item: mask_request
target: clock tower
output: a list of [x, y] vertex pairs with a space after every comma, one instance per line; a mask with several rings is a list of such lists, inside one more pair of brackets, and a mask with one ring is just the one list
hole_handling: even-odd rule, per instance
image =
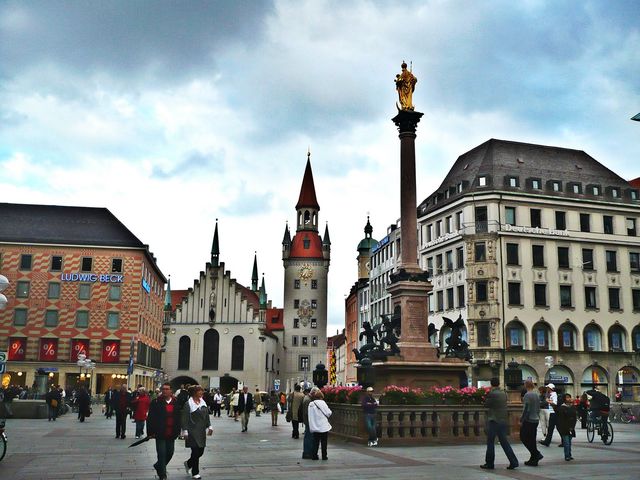
[[306, 381], [311, 384], [312, 373], [319, 361], [326, 364], [327, 315], [327, 282], [330, 259], [330, 239], [327, 225], [321, 239], [318, 230], [320, 207], [317, 200], [310, 160], [310, 152], [308, 157], [298, 201], [296, 205], [296, 229], [293, 238], [287, 224], [282, 244], [284, 274], [284, 350], [285, 364], [281, 371], [281, 384], [290, 391], [295, 383]]

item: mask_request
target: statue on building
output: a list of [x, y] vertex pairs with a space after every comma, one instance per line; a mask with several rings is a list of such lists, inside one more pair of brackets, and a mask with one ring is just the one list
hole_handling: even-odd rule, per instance
[[396, 75], [395, 81], [397, 93], [398, 91], [400, 105], [398, 106], [398, 110], [406, 110], [413, 111], [414, 107], [412, 103], [412, 95], [415, 89], [415, 86], [417, 82], [417, 78], [413, 75], [411, 71], [407, 69], [407, 64], [403, 61], [401, 66], [402, 72]]
[[472, 355], [469, 349], [469, 345], [462, 337], [462, 333], [465, 328], [464, 319], [463, 321], [461, 313], [455, 322], [448, 318], [444, 317], [443, 316], [444, 326], [451, 329], [451, 333], [449, 337], [444, 340], [447, 346], [444, 353], [446, 357], [454, 357], [463, 359], [467, 361], [471, 360]]

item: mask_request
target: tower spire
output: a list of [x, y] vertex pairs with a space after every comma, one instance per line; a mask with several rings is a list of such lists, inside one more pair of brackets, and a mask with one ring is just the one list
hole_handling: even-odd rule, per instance
[[302, 184], [298, 201], [296, 205], [296, 209], [307, 208], [311, 208], [319, 211], [320, 207], [317, 200], [316, 195], [312, 170], [310, 160], [310, 151], [308, 151], [307, 157], [307, 161]]
[[258, 280], [259, 282], [257, 263], [257, 252], [254, 252], [254, 259], [252, 275], [252, 291], [257, 293], [258, 289]]
[[216, 218], [215, 230], [212, 244], [211, 255], [211, 262], [212, 266], [217, 267], [219, 266], [219, 259], [220, 251], [219, 247], [218, 226], [218, 219]]
[[259, 300], [261, 308], [266, 308], [267, 302], [267, 294], [265, 284], [264, 273], [262, 274], [262, 278], [261, 285], [259, 291]]
[[168, 274], [167, 286], [165, 294], [165, 301], [164, 310], [166, 311], [170, 311], [172, 307], [171, 294], [170, 274], [169, 276]]

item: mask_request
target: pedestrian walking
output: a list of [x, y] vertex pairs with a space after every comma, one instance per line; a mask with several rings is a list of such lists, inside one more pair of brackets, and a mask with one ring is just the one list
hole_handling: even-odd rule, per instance
[[136, 424], [136, 432], [135, 437], [140, 438], [143, 434], [146, 421], [151, 400], [145, 389], [141, 386], [138, 390], [138, 396], [130, 402], [134, 412], [133, 414]]
[[59, 403], [61, 402], [61, 396], [59, 391], [56, 387], [52, 385], [49, 391], [45, 396], [45, 401], [48, 407], [48, 421], [56, 421], [58, 414]]
[[204, 390], [200, 385], [190, 386], [190, 397], [182, 408], [181, 421], [182, 435], [185, 439], [185, 446], [191, 449], [191, 457], [183, 463], [187, 474], [191, 474], [193, 479], [200, 479], [199, 468], [199, 459], [203, 455], [206, 444], [206, 436], [212, 435], [213, 431], [210, 421], [209, 414], [209, 409], [203, 398]]
[[216, 417], [220, 417], [223, 398], [218, 389], [216, 389], [214, 394], [213, 397], [213, 414], [214, 418]]
[[279, 397], [274, 390], [271, 390], [270, 395], [268, 401], [269, 408], [271, 414], [272, 426], [277, 426], [279, 407]]
[[564, 453], [565, 461], [569, 461], [573, 460], [571, 448], [571, 443], [572, 437], [575, 437], [575, 427], [577, 420], [577, 414], [576, 409], [573, 403], [571, 395], [567, 393], [565, 394], [561, 405], [554, 408], [557, 416], [557, 429], [561, 436], [564, 449]]
[[538, 387], [540, 407], [539, 418], [539, 425], [541, 428], [543, 436], [547, 436], [546, 435], [548, 428], [549, 413], [547, 400], [548, 398], [547, 387], [543, 386]]
[[548, 448], [552, 440], [553, 433], [556, 428], [556, 414], [554, 408], [558, 403], [558, 396], [555, 390], [555, 386], [552, 382], [547, 385], [548, 395], [547, 401], [548, 407], [548, 424], [546, 437], [538, 442]]
[[500, 389], [500, 379], [494, 376], [491, 380], [491, 391], [487, 394], [484, 405], [487, 409], [487, 446], [485, 456], [485, 463], [480, 467], [483, 469], [494, 469], [495, 453], [495, 438], [497, 437], [503, 450], [509, 461], [508, 469], [512, 470], [518, 467], [519, 463], [507, 438], [508, 413], [507, 408], [507, 395], [505, 391]]
[[248, 392], [248, 387], [244, 386], [243, 389], [242, 394], [238, 394], [238, 405], [237, 409], [239, 414], [241, 417], [242, 432], [247, 432], [248, 428], [248, 424], [250, 413], [253, 408], [253, 399], [252, 394]]
[[322, 460], [328, 460], [327, 450], [328, 432], [332, 429], [328, 419], [332, 413], [325, 401], [322, 391], [315, 386], [310, 393], [311, 400], [309, 404], [308, 411], [309, 424], [310, 430], [313, 434], [314, 443], [312, 453], [312, 460], [318, 460], [318, 450], [321, 445]]
[[179, 408], [182, 409], [185, 403], [188, 401], [189, 397], [189, 392], [191, 385], [187, 384], [186, 385], [182, 385], [180, 389], [176, 394], [176, 398], [177, 402]]
[[164, 383], [161, 388], [160, 395], [150, 403], [147, 419], [147, 435], [155, 439], [157, 457], [157, 461], [153, 466], [161, 480], [167, 480], [166, 466], [171, 460], [174, 453], [175, 441], [180, 432], [180, 412], [177, 407], [177, 402], [173, 394], [170, 383]]
[[112, 397], [111, 405], [116, 417], [116, 438], [126, 439], [126, 420], [130, 407], [130, 396], [126, 384], [122, 384], [119, 390], [115, 391]]
[[78, 406], [78, 418], [81, 423], [85, 422], [85, 418], [91, 416], [91, 398], [88, 392], [85, 387], [81, 387], [77, 393], [76, 397]]
[[234, 388], [231, 397], [231, 406], [233, 410], [233, 415], [234, 421], [238, 421], [238, 414], [239, 412], [238, 407], [239, 397], [240, 395], [238, 391]]
[[308, 413], [309, 405], [311, 401], [310, 393], [310, 389], [306, 388], [303, 392], [304, 398], [302, 404], [302, 420], [304, 424], [305, 428], [303, 439], [303, 450], [302, 459], [311, 459], [313, 456], [313, 448], [314, 442], [313, 435], [310, 429], [309, 424]]
[[374, 389], [372, 387], [368, 387], [365, 394], [362, 397], [361, 405], [363, 409], [365, 423], [368, 433], [368, 447], [377, 446], [378, 442], [376, 424], [376, 414], [378, 403], [373, 394]]
[[534, 386], [532, 380], [526, 380], [525, 385], [527, 392], [523, 398], [523, 412], [521, 417], [520, 438], [522, 443], [526, 447], [530, 454], [529, 460], [525, 461], [525, 465], [532, 466], [538, 466], [538, 463], [544, 456], [537, 450], [536, 437], [539, 420], [539, 394], [534, 391]]
[[110, 388], [105, 392], [104, 398], [105, 408], [105, 417], [109, 419], [113, 416], [112, 400], [114, 392], [114, 389]]
[[299, 438], [299, 424], [302, 419], [301, 410], [302, 402], [304, 398], [304, 395], [301, 391], [301, 386], [298, 384], [294, 386], [294, 391], [289, 396], [288, 403], [288, 407], [290, 411], [290, 414], [292, 426], [292, 438], [297, 439]]
[[257, 388], [253, 397], [254, 399], [254, 403], [255, 407], [256, 417], [260, 417], [263, 409], [263, 401], [262, 396], [259, 390]]

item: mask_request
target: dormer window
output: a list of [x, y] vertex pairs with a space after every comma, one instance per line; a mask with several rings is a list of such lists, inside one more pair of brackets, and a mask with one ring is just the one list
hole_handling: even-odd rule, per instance
[[487, 186], [487, 177], [485, 176], [481, 176], [479, 177], [478, 178], [478, 186], [482, 187]]
[[518, 179], [519, 178], [511, 176], [513, 177], [508, 177], [508, 186], [513, 188], [517, 188], [519, 185]]
[[571, 187], [571, 191], [575, 194], [581, 194], [582, 192], [581, 185], [578, 183], [572, 183], [570, 189]]
[[616, 188], [612, 188], [611, 190], [611, 194], [613, 198], [619, 198], [619, 190]]
[[562, 190], [561, 185], [561, 183], [557, 181], [553, 181], [552, 184], [552, 190], [556, 192], [560, 192]]
[[638, 200], [638, 191], [636, 190], [631, 190], [629, 191], [631, 200]]
[[531, 185], [533, 189], [537, 189], [537, 190], [541, 189], [541, 187], [540, 180], [536, 179], [534, 179], [531, 181]]
[[597, 196], [601, 195], [601, 191], [599, 186], [595, 186], [595, 184], [592, 188], [592, 194], [595, 196]]
[[463, 189], [463, 185], [462, 182], [461, 182], [457, 184], [456, 189], [457, 193], [461, 193]]
[[450, 194], [449, 190], [447, 190], [449, 189], [445, 190], [444, 197], [446, 199], [448, 199]]

